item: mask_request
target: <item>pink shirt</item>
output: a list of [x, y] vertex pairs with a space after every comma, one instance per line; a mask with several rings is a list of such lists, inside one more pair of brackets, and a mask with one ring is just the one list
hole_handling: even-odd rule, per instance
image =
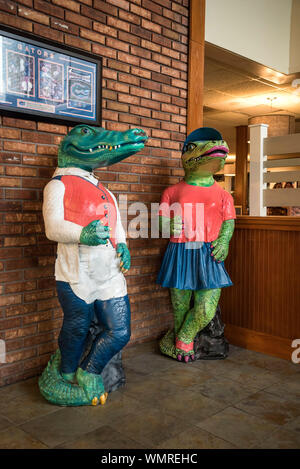
[[236, 218], [236, 215], [232, 196], [219, 185], [215, 181], [212, 186], [206, 187], [201, 187], [188, 184], [184, 180], [167, 188], [162, 195], [159, 214], [170, 218], [179, 215], [185, 223], [182, 232], [179, 237], [170, 236], [170, 241], [180, 243], [190, 241], [198, 241], [211, 242], [217, 238], [223, 221]]

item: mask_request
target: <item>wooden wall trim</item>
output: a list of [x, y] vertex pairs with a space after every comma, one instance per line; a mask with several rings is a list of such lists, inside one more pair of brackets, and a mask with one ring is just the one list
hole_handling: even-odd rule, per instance
[[238, 346], [243, 348], [278, 357], [287, 360], [291, 360], [291, 356], [294, 350], [291, 346], [292, 340], [290, 339], [279, 337], [240, 327], [230, 324], [226, 324], [225, 331], [225, 335], [230, 344]]
[[247, 171], [248, 143], [248, 125], [242, 125], [240, 126], [236, 126], [236, 168], [235, 185], [235, 189], [234, 200], [236, 205], [242, 205], [242, 213], [246, 213], [247, 203]]
[[190, 0], [189, 41], [189, 55], [188, 78], [187, 132], [187, 134], [203, 125], [203, 103], [204, 59], [204, 46], [205, 38], [204, 34], [205, 28], [205, 0]]
[[237, 216], [236, 225], [236, 229], [258, 229], [280, 231], [300, 231], [300, 217], [274, 216], [261, 217], [251, 216]]

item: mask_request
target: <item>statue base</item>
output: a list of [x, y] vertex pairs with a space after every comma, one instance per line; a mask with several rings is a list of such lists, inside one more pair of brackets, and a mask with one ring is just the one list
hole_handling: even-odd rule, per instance
[[195, 358], [198, 360], [211, 360], [224, 359], [228, 356], [229, 348], [229, 344], [227, 340], [224, 335], [224, 330], [225, 326], [221, 319], [221, 311], [219, 306], [218, 306], [214, 317], [208, 325], [201, 331], [196, 335], [194, 342]]

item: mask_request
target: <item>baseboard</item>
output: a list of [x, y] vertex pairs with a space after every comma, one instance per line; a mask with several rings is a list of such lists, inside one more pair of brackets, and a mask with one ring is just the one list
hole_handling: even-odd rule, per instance
[[294, 350], [291, 345], [293, 339], [278, 337], [252, 330], [229, 324], [226, 324], [225, 331], [225, 335], [229, 342], [231, 344], [251, 350], [282, 358], [282, 359], [291, 360], [291, 355]]

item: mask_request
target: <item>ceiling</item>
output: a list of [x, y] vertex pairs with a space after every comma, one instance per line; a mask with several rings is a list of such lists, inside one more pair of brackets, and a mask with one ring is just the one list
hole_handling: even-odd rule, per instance
[[221, 132], [224, 139], [228, 142], [231, 154], [235, 154], [235, 126], [242, 125], [247, 125], [249, 117], [270, 114], [293, 114], [299, 121], [296, 126], [296, 131], [300, 131], [300, 80], [297, 88], [292, 86], [292, 79], [283, 84], [279, 84], [272, 82], [241, 69], [236, 68], [231, 65], [206, 57], [204, 68], [204, 125], [217, 128]]

